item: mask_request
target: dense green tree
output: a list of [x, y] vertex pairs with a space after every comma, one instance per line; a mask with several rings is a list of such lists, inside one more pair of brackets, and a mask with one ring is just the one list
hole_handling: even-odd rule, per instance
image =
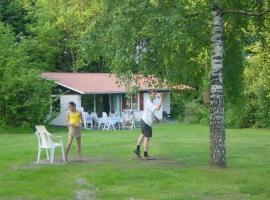
[[23, 4], [28, 10], [32, 23], [28, 25], [29, 31], [33, 34], [34, 44], [38, 54], [47, 62], [51, 65], [45, 69], [67, 71], [77, 71], [80, 67], [76, 65], [77, 61], [80, 56], [78, 52], [78, 47], [87, 28], [90, 27], [94, 17], [98, 15], [102, 5], [102, 1], [94, 0], [96, 1], [74, 0], [69, 1], [39, 0], [32, 6], [25, 2]]
[[0, 22], [0, 95], [0, 123], [2, 124], [15, 126], [20, 125], [32, 125], [44, 122], [46, 119], [49, 112], [50, 100], [50, 90], [51, 86], [47, 83], [42, 81], [39, 77], [39, 71], [34, 68], [30, 68], [31, 59], [27, 55], [23, 46], [15, 42], [15, 36], [11, 29]]
[[1, 0], [0, 3], [0, 20], [6, 24], [9, 24], [13, 29], [18, 39], [24, 35], [25, 35], [26, 31], [26, 25], [28, 21], [26, 18], [27, 13], [26, 11], [21, 5], [19, 1], [20, 0], [11, 0], [13, 1], [7, 0]]
[[[248, 58], [246, 62], [246, 67], [244, 73], [244, 82], [245, 80], [244, 88], [245, 86], [244, 94], [247, 100], [245, 114], [244, 112], [245, 127], [251, 126], [258, 127], [264, 127], [270, 125], [270, 105], [269, 101], [270, 93], [270, 84], [269, 80], [270, 72], [269, 68], [270, 64], [270, 45], [269, 47], [270, 35], [267, 26], [270, 23], [269, 18], [265, 21], [264, 27], [259, 30], [259, 35], [254, 26], [249, 27], [250, 33], [252, 36], [252, 38], [256, 38], [255, 42], [245, 48], [248, 53]], [[261, 35], [263, 35], [263, 40], [261, 40]]]

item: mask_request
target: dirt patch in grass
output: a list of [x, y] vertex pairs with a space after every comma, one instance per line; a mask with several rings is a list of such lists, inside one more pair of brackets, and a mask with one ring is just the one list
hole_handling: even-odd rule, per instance
[[179, 161], [175, 160], [165, 157], [151, 157], [150, 159], [146, 160], [139, 158], [133, 157], [129, 159], [133, 161], [138, 165], [144, 166], [148, 166], [164, 168], [172, 168], [177, 167], [177, 168], [181, 167], [185, 167], [187, 166], [186, 164]]
[[[53, 165], [65, 165], [66, 163], [67, 162], [62, 162], [64, 161], [60, 158], [55, 158], [53, 162]], [[40, 161], [38, 164], [36, 161], [31, 163], [33, 165], [50, 165], [50, 164], [49, 160], [40, 160]]]
[[82, 190], [78, 190], [75, 192], [76, 200], [92, 200], [96, 199], [95, 194], [93, 191], [86, 190], [84, 189], [80, 189]]
[[[63, 168], [66, 164], [66, 166], [74, 164], [92, 165], [96, 165], [111, 164], [117, 166], [125, 166], [125, 168], [134, 168], [134, 164], [137, 167], [146, 167], [148, 166], [160, 168], [172, 168], [187, 167], [187, 165], [186, 164], [179, 161], [164, 157], [153, 157], [153, 158], [149, 160], [145, 160], [134, 157], [120, 158], [113, 158], [107, 159], [109, 158], [93, 157], [84, 157], [80, 160], [73, 160], [71, 159], [67, 162], [63, 162], [60, 158], [56, 158], [54, 161], [53, 165], [63, 166]], [[39, 166], [52, 165], [46, 160], [41, 160], [40, 163], [32, 162], [28, 164], [24, 165], [16, 165], [12, 167], [14, 171], [15, 170], [19, 168], [22, 169], [31, 169], [35, 168]]]
[[[240, 193], [237, 193], [231, 192], [233, 193], [228, 193], [223, 196], [224, 195], [222, 195], [222, 199], [227, 200], [246, 200], [250, 198], [250, 197], [251, 196]], [[212, 200], [221, 199], [221, 197], [218, 195], [212, 194], [208, 194], [203, 196], [199, 195], [197, 196], [203, 200]]]
[[147, 166], [163, 168], [185, 167], [187, 166], [183, 163], [169, 158], [161, 157], [155, 157], [149, 160], [145, 160], [136, 158], [135, 157], [123, 158], [115, 158], [108, 159], [93, 157], [87, 157], [89, 158], [85, 158], [81, 161], [80, 162], [89, 164], [94, 165], [108, 164], [112, 164], [116, 166], [125, 166], [125, 168], [129, 167], [133, 169], [135, 164], [138, 167], [142, 166], [143, 167]]
[[76, 184], [81, 185], [79, 186], [87, 185], [87, 181], [86, 180], [82, 178], [78, 178], [76, 181]]
[[[93, 190], [85, 189], [80, 189], [75, 191], [75, 199], [78, 200], [92, 200], [96, 199], [96, 195], [94, 191]], [[80, 187], [87, 186], [88, 184], [88, 182], [83, 178], [79, 178], [75, 180], [76, 184], [80, 186]]]
[[187, 166], [183, 163], [169, 158], [161, 157], [154, 157], [148, 160], [139, 159], [134, 157], [124, 158], [110, 158], [112, 159], [93, 157], [84, 157], [82, 160], [78, 161], [69, 161], [69, 163], [78, 163], [94, 165], [107, 164], [111, 164], [119, 166], [120, 164], [120, 166], [124, 165], [126, 167], [130, 166], [132, 168], [135, 166], [133, 165], [139, 166], [137, 167], [141, 166], [145, 167], [146, 165], [156, 167], [154, 166], [161, 167], [170, 167], [168, 168], [175, 167], [183, 167]]

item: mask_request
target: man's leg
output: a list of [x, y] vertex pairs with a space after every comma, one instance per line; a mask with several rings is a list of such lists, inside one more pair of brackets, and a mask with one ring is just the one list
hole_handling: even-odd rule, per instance
[[140, 155], [140, 146], [144, 138], [144, 136], [141, 132], [141, 134], [138, 138], [137, 141], [137, 145], [135, 150], [134, 151], [134, 152], [138, 157], [142, 157]]
[[150, 137], [144, 137], [144, 156], [145, 158], [148, 157], [148, 149], [149, 147]]
[[71, 145], [73, 140], [73, 136], [68, 136], [68, 140], [65, 153], [65, 159], [67, 162], [67, 157], [70, 150]]
[[80, 160], [81, 160], [81, 137], [77, 137], [79, 138], [76, 138], [77, 144], [77, 159]]
[[141, 134], [138, 138], [137, 142], [137, 146], [140, 146], [144, 138], [144, 136], [142, 132]]

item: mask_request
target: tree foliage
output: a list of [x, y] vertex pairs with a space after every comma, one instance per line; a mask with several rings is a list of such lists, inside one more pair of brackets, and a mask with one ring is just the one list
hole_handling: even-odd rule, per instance
[[23, 46], [14, 43], [15, 37], [11, 29], [7, 27], [2, 23], [0, 23], [0, 51], [1, 59], [0, 67], [1, 65], [0, 88], [0, 123], [13, 126], [22, 125], [32, 125], [44, 122], [48, 114], [50, 103], [50, 90], [51, 86], [41, 80], [38, 75], [40, 73], [36, 69], [32, 69], [28, 67], [32, 60], [25, 54], [25, 50]]
[[[42, 87], [38, 79], [34, 78], [39, 72], [44, 70], [61, 71], [114, 72], [122, 79], [129, 81], [134, 73], [146, 75], [154, 75], [171, 83], [188, 84], [196, 89], [191, 98], [197, 98], [196, 102], [200, 102], [202, 92], [210, 87], [211, 11], [215, 6], [232, 13], [224, 15], [224, 41], [225, 45], [224, 60], [224, 87], [226, 120], [227, 126], [236, 127], [242, 127], [253, 126], [260, 127], [269, 125], [269, 85], [269, 55], [269, 15], [258, 17], [246, 17], [241, 14], [237, 15], [234, 11], [258, 12], [269, 9], [269, 0], [256, 1], [236, 0], [196, 0], [95, 0], [91, 1], [81, 0], [65, 0], [61, 1], [49, 0], [1, 0], [0, 5], [1, 36], [0, 59], [0, 79], [11, 84], [1, 84], [1, 94], [7, 95], [9, 89], [15, 91], [16, 85], [28, 87], [27, 83], [31, 74], [33, 79]], [[182, 116], [181, 112], [190, 99], [189, 93], [180, 95], [184, 100], [174, 99], [173, 105], [175, 116]], [[36, 87], [32, 92], [41, 95]], [[3, 102], [0, 109], [3, 113]], [[18, 77], [15, 83], [14, 76]], [[30, 94], [25, 91], [25, 96]]]

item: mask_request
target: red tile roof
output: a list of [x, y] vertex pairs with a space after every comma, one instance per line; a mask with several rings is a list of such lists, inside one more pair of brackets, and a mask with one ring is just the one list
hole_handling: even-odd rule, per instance
[[[49, 80], [55, 81], [57, 84], [82, 94], [96, 94], [117, 93], [125, 93], [126, 91], [124, 86], [119, 84], [116, 76], [112, 74], [106, 73], [67, 73], [49, 72], [45, 72], [41, 74], [41, 77], [46, 79]], [[143, 78], [138, 81], [139, 82], [139, 86], [141, 91], [146, 91], [150, 89], [151, 88], [147, 86], [149, 81], [146, 80], [146, 78]], [[159, 89], [162, 90], [169, 90], [167, 89]]]

